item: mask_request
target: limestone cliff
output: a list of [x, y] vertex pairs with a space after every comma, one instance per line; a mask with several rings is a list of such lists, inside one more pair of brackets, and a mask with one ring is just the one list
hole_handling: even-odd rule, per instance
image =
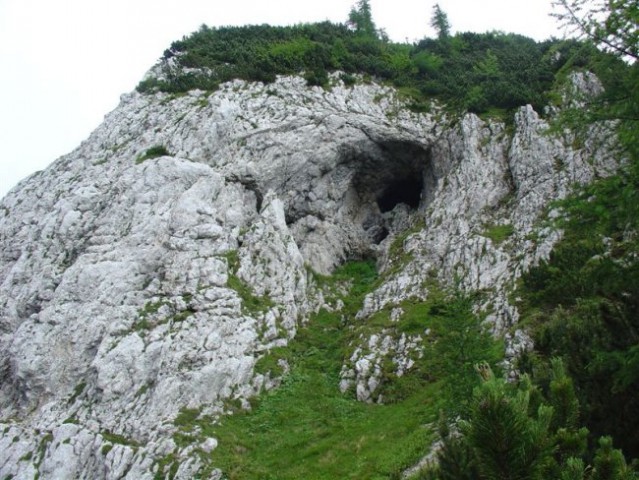
[[[549, 252], [560, 233], [539, 227], [538, 220], [551, 201], [565, 196], [573, 187], [616, 169], [606, 130], [593, 130], [586, 145], [574, 146], [570, 134], [549, 134], [546, 123], [529, 105], [518, 110], [512, 127], [469, 114], [456, 119], [435, 106], [430, 114], [411, 113], [393, 88], [363, 82], [348, 88], [334, 76], [332, 89], [309, 88], [301, 77], [282, 77], [271, 85], [233, 81], [211, 94], [195, 90], [183, 96], [129, 94], [79, 148], [21, 183], [1, 201], [0, 212], [0, 478], [38, 478], [146, 479], [158, 473], [160, 459], [171, 453], [181, 460], [175, 478], [192, 478], [202, 465], [197, 455], [174, 444], [173, 421], [182, 407], [197, 408], [213, 416], [223, 414], [227, 400], [245, 401], [279, 380], [254, 372], [255, 361], [271, 347], [286, 344], [309, 315], [325, 303], [309, 270], [326, 274], [349, 258], [374, 257], [387, 276], [357, 315], [363, 320], [389, 306], [394, 322], [402, 318], [401, 300], [428, 297], [428, 279], [488, 293], [483, 309], [497, 332], [509, 330], [509, 356], [527, 341], [515, 328], [518, 313], [507, 294], [522, 271]], [[361, 401], [383, 401], [376, 390], [382, 359], [392, 358], [398, 369], [409, 369], [420, 348], [421, 336], [395, 338], [383, 329], [360, 335], [342, 369], [342, 389], [354, 388]], [[574, 79], [592, 89], [596, 80], [583, 76]], [[215, 448], [215, 438], [201, 444], [203, 450]], [[496, 227], [507, 233], [499, 238], [491, 233]], [[389, 251], [399, 241], [400, 253]]]

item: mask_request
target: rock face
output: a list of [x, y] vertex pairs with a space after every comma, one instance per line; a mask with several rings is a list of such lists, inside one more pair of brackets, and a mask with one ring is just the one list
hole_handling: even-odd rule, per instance
[[[509, 304], [507, 293], [520, 273], [549, 252], [559, 233], [535, 227], [548, 202], [565, 196], [574, 185], [615, 170], [605, 130], [593, 132], [587, 144], [575, 149], [570, 135], [548, 135], [546, 123], [529, 107], [520, 108], [512, 129], [470, 114], [454, 120], [434, 107], [432, 114], [411, 114], [393, 89], [369, 83], [347, 88], [336, 79], [330, 91], [307, 87], [303, 79], [287, 76], [270, 85], [230, 82], [212, 94], [196, 91], [183, 96], [128, 94], [82, 146], [16, 186], [0, 203], [0, 478], [38, 478], [151, 479], [167, 455], [182, 459], [175, 478], [192, 478], [201, 466], [198, 457], [178, 448], [171, 436], [180, 408], [196, 408], [209, 415], [222, 414], [229, 399], [242, 402], [279, 381], [254, 372], [255, 362], [265, 350], [288, 342], [305, 319], [324, 304], [307, 269], [326, 274], [349, 258], [375, 257], [388, 279], [368, 297], [358, 316], [363, 319], [391, 305], [394, 318], [402, 316], [401, 300], [426, 297], [429, 277], [450, 284], [455, 277], [464, 290], [488, 290], [490, 299], [483, 307], [496, 331], [517, 323], [516, 305]], [[423, 336], [394, 338], [384, 329], [362, 336], [343, 368], [342, 389], [354, 388], [360, 401], [382, 401], [376, 391], [382, 360], [390, 356], [400, 372], [411, 367]], [[527, 341], [519, 332], [510, 338], [509, 355]], [[509, 233], [500, 240], [489, 232], [500, 225]], [[216, 439], [206, 439], [201, 449], [214, 450]], [[389, 252], [399, 240], [402, 259]]]

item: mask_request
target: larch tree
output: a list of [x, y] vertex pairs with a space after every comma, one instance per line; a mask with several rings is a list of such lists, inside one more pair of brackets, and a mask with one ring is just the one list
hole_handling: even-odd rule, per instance
[[450, 25], [447, 14], [442, 10], [438, 3], [433, 8], [433, 13], [431, 18], [430, 25], [436, 30], [439, 40], [446, 40], [450, 35]]
[[357, 32], [372, 37], [377, 37], [377, 30], [372, 18], [372, 12], [369, 0], [359, 0], [356, 5], [351, 8], [348, 19], [348, 25]]

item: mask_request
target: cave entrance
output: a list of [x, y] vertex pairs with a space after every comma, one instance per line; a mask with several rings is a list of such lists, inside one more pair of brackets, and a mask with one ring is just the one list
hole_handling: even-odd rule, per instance
[[434, 175], [430, 150], [420, 143], [401, 140], [379, 140], [364, 142], [350, 146], [346, 160], [349, 164], [354, 165], [351, 187], [355, 194], [353, 197], [360, 205], [353, 205], [354, 219], [364, 231], [369, 244], [380, 244], [389, 234], [401, 232], [409, 226], [412, 213], [424, 207], [432, 195], [436, 182]]
[[419, 207], [424, 186], [422, 175], [418, 175], [408, 178], [400, 178], [393, 181], [383, 191], [377, 199], [377, 203], [381, 212], [383, 213], [391, 211], [400, 203], [406, 204], [412, 209], [416, 209]]
[[337, 145], [334, 158], [319, 158], [301, 166], [299, 170], [300, 186], [288, 181], [281, 183], [281, 194], [285, 202], [285, 220], [305, 260], [316, 271], [327, 274], [347, 259], [376, 258], [388, 251], [393, 239], [413, 226], [434, 196], [437, 183], [437, 162], [433, 160], [432, 144], [428, 138], [410, 138], [410, 132], [396, 131], [392, 138], [390, 133], [382, 134], [377, 130], [363, 131], [364, 135], [349, 136]]
[[422, 144], [406, 141], [392, 140], [390, 141], [367, 142], [350, 152], [352, 156], [351, 161], [357, 164], [351, 184], [362, 204], [376, 204], [381, 213], [392, 212], [399, 204], [403, 204], [412, 210], [418, 210], [435, 184], [430, 153]]

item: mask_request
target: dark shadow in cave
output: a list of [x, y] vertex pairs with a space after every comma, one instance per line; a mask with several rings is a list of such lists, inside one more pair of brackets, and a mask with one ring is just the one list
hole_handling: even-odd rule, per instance
[[377, 203], [382, 213], [392, 211], [398, 204], [403, 203], [407, 205], [412, 209], [418, 209], [421, 200], [423, 188], [423, 177], [420, 175], [409, 178], [403, 178], [395, 179], [382, 193], [377, 199]]
[[368, 142], [350, 151], [350, 161], [357, 164], [355, 174], [352, 180], [352, 185], [363, 203], [376, 202], [382, 213], [391, 211], [400, 203], [406, 204], [412, 211], [418, 209], [427, 198], [435, 183], [435, 179], [432, 170], [430, 152], [420, 144], [407, 141], [391, 140], [389, 141]]
[[[349, 146], [343, 150], [343, 162], [352, 168], [351, 186], [362, 208], [355, 210], [365, 214], [365, 219], [360, 223], [371, 245], [378, 245], [392, 233], [397, 233], [407, 226], [408, 215], [426, 206], [435, 190], [436, 178], [433, 169], [430, 149], [419, 143], [403, 140], [379, 140], [364, 142]], [[399, 205], [404, 205], [405, 208], [395, 211]]]

